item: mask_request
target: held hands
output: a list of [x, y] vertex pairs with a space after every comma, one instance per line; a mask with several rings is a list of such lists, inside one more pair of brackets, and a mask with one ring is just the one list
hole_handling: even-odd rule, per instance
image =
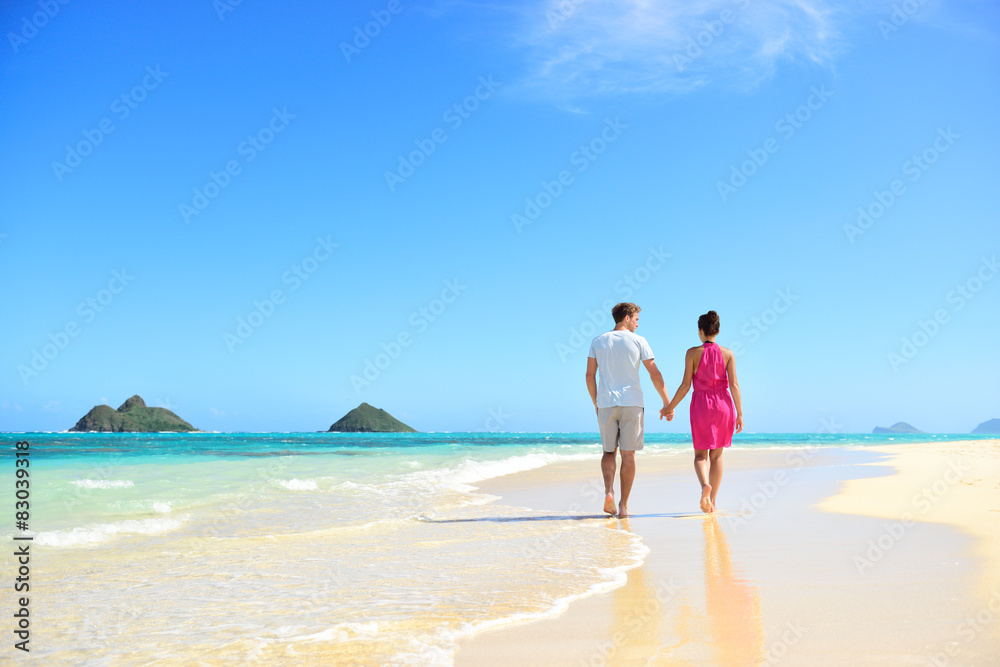
[[666, 406], [661, 409], [660, 414], [660, 419], [666, 418], [668, 422], [673, 419], [674, 415], [674, 409], [669, 407], [670, 406]]

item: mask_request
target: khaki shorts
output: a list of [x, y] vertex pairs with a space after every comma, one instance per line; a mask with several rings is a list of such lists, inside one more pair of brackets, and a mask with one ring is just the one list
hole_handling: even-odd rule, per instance
[[598, 408], [597, 412], [602, 445], [605, 452], [614, 453], [618, 447], [623, 451], [638, 451], [643, 449], [643, 425], [644, 411], [643, 407], [633, 406], [616, 406], [604, 408]]

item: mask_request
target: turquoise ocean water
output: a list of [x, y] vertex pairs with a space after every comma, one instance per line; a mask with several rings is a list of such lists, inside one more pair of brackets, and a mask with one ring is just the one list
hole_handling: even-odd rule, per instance
[[[497, 624], [559, 613], [570, 600], [621, 584], [625, 571], [643, 560], [647, 550], [635, 535], [606, 529], [598, 515], [602, 494], [597, 474], [581, 483], [581, 521], [541, 521], [547, 513], [506, 507], [474, 487], [480, 481], [561, 461], [598, 459], [601, 451], [595, 433], [433, 433], [405, 434], [262, 433], [126, 434], [0, 433], [0, 444], [13, 502], [14, 443], [30, 441], [31, 535], [51, 588], [51, 598], [39, 614], [59, 638], [39, 648], [39, 656], [66, 665], [81, 659], [128, 663], [163, 657], [182, 660], [217, 652], [218, 657], [265, 660], [307, 650], [335, 650], [326, 658], [380, 664], [448, 664], [458, 638]], [[895, 443], [976, 439], [966, 435], [743, 434], [734, 438], [734, 448], [784, 448], [881, 445]], [[681, 455], [690, 451], [690, 436], [647, 433], [644, 455]], [[12, 521], [0, 531], [7, 543], [16, 533]]]
[[[199, 511], [226, 506], [247, 513], [281, 506], [286, 513], [300, 513], [314, 503], [297, 501], [301, 497], [351, 503], [352, 511], [342, 514], [297, 516], [287, 522], [297, 530], [314, 521], [317, 527], [333, 524], [359, 524], [378, 518], [419, 515], [432, 493], [469, 490], [474, 482], [563, 460], [599, 457], [597, 433], [432, 433], [404, 434], [272, 433], [111, 434], [99, 433], [0, 433], [0, 448], [6, 460], [13, 458], [14, 443], [21, 438], [31, 442], [32, 499], [32, 527], [41, 543], [69, 547], [110, 540], [135, 532], [150, 533], [172, 530]], [[743, 434], [735, 438], [734, 447], [864, 446], [910, 442], [975, 439], [971, 435]], [[646, 454], [690, 449], [689, 434], [646, 434]], [[274, 517], [273, 529], [281, 530], [281, 517]]]

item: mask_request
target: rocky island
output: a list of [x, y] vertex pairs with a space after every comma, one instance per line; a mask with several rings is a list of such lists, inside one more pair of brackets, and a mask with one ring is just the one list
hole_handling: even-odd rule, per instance
[[995, 434], [1000, 433], [1000, 419], [994, 418], [980, 424], [970, 433], [974, 434]]
[[903, 434], [907, 433], [912, 434], [919, 434], [924, 432], [919, 430], [907, 423], [903, 422], [899, 422], [889, 427], [877, 427], [873, 430], [873, 434]]
[[364, 402], [349, 412], [330, 427], [329, 432], [417, 432], [415, 429], [401, 422], [384, 410], [374, 407]]
[[69, 432], [154, 432], [167, 431], [187, 432], [199, 430], [166, 408], [154, 407], [147, 407], [141, 396], [133, 395], [116, 410], [107, 405], [99, 405], [94, 407], [71, 428]]

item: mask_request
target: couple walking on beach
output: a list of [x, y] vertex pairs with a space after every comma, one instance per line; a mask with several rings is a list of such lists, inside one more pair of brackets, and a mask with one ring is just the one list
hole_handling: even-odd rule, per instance
[[[707, 513], [713, 513], [722, 475], [722, 451], [731, 445], [732, 436], [743, 429], [742, 408], [733, 352], [714, 343], [720, 328], [718, 313], [710, 311], [698, 318], [698, 334], [703, 345], [690, 348], [686, 353], [683, 379], [673, 399], [669, 399], [662, 376], [655, 363], [652, 351], [644, 338], [635, 334], [641, 309], [635, 303], [619, 303], [611, 310], [616, 328], [594, 338], [588, 356], [586, 382], [597, 413], [603, 453], [601, 464], [606, 494], [603, 511], [621, 517], [628, 517], [628, 501], [635, 473], [635, 452], [643, 448], [643, 429], [644, 407], [639, 375], [640, 362], [646, 367], [654, 387], [664, 402], [659, 418], [673, 419], [675, 409], [693, 385], [694, 390], [690, 410], [691, 431], [695, 451], [694, 466], [701, 489], [700, 508]], [[621, 499], [616, 508], [613, 490], [618, 450], [621, 457], [620, 487]]]

